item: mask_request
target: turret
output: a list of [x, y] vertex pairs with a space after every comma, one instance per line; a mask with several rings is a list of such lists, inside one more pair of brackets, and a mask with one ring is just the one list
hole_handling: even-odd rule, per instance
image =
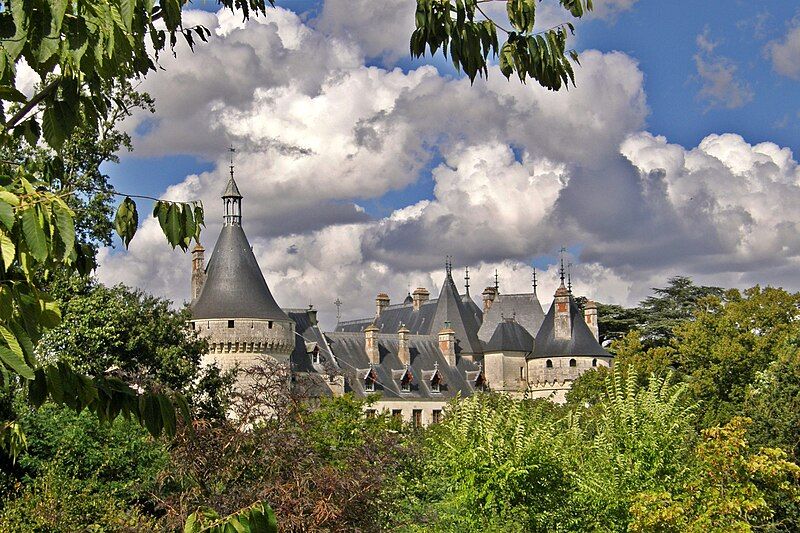
[[191, 287], [191, 301], [194, 302], [199, 296], [205, 282], [206, 278], [204, 254], [205, 249], [198, 242], [192, 251], [192, 264]]

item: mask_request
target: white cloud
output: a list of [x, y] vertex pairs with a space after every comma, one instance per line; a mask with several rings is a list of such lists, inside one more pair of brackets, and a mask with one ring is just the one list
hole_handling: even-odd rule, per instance
[[697, 73], [701, 86], [698, 96], [712, 108], [722, 108], [733, 109], [741, 107], [753, 100], [754, 94], [748, 83], [737, 76], [738, 67], [732, 59], [714, 53], [719, 44], [710, 38], [709, 30], [707, 27], [704, 32], [696, 37], [698, 52], [693, 56]]
[[800, 25], [796, 25], [790, 28], [785, 36], [779, 40], [772, 41], [766, 45], [765, 50], [772, 63], [773, 69], [780, 74], [795, 79], [800, 79]]
[[[214, 33], [211, 43], [163, 60], [166, 70], [149, 78], [142, 88], [157, 97], [158, 121], [134, 139], [138, 154], [198, 153], [216, 162], [216, 170], [182, 179], [164, 193], [169, 199], [203, 199], [207, 209], [204, 243], [211, 252], [221, 219], [220, 193], [227, 174], [226, 145], [237, 144], [236, 175], [244, 198], [244, 225], [269, 284], [281, 305], [303, 307], [314, 302], [327, 326], [335, 315], [334, 299], [341, 298], [347, 318], [372, 313], [375, 293], [386, 290], [398, 302], [409, 286], [441, 287], [443, 255], [454, 254], [456, 264], [471, 264], [475, 297], [499, 268], [503, 291], [526, 291], [530, 285], [530, 260], [552, 255], [563, 245], [580, 250], [572, 276], [577, 291], [604, 301], [633, 304], [672, 274], [689, 274], [706, 283], [737, 285], [767, 281], [799, 285], [800, 234], [794, 208], [800, 202], [797, 163], [789, 150], [770, 143], [750, 145], [737, 135], [712, 135], [690, 150], [643, 131], [647, 110], [642, 73], [634, 60], [622, 53], [583, 52], [576, 90], [556, 93], [507, 81], [494, 69], [487, 82], [446, 79], [430, 66], [406, 72], [365, 66], [365, 46], [345, 36], [332, 39], [279, 7], [263, 20], [244, 24], [226, 14], [196, 14]], [[190, 257], [170, 250], [154, 220], [146, 220], [127, 252], [101, 252], [99, 276], [104, 282], [126, 282], [181, 301], [188, 296]], [[379, 220], [368, 216], [362, 202], [415, 182], [422, 176], [433, 181], [432, 197], [411, 200]], [[558, 277], [553, 262], [540, 276], [542, 301], [547, 302]], [[139, 115], [127, 126], [135, 132], [145, 118]]]

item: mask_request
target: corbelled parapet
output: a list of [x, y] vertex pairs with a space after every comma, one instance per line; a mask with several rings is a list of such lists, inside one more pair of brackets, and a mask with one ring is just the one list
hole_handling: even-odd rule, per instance
[[456, 367], [456, 353], [455, 346], [456, 342], [455, 335], [455, 331], [450, 326], [449, 322], [445, 323], [445, 327], [439, 331], [438, 336], [439, 349], [447, 362], [452, 367]]
[[430, 293], [425, 287], [419, 287], [412, 292], [413, 307], [414, 310], [418, 310], [421, 308], [422, 304], [428, 301], [430, 297]]
[[588, 300], [584, 308], [584, 318], [587, 325], [595, 338], [599, 341], [598, 309], [596, 302]]
[[368, 357], [371, 364], [378, 365], [380, 364], [380, 357], [379, 346], [377, 336], [379, 329], [373, 322], [364, 330], [365, 336], [365, 349]]
[[402, 364], [407, 366], [411, 364], [411, 360], [409, 342], [409, 337], [410, 331], [402, 324], [397, 333], [398, 335], [398, 357], [401, 363]]
[[387, 293], [382, 292], [377, 295], [376, 300], [376, 316], [380, 316], [383, 310], [390, 305], [390, 299]]

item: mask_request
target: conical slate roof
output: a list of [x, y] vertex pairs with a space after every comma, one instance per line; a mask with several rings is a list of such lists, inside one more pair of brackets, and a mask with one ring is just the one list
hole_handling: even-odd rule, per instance
[[551, 306], [536, 337], [535, 347], [532, 357], [537, 358], [565, 356], [592, 356], [609, 357], [610, 355], [598, 342], [585, 322], [581, 312], [571, 295], [569, 301], [572, 329], [570, 339], [556, 339], [554, 331], [555, 307], [555, 301]]
[[222, 195], [222, 198], [243, 198], [232, 175], [228, 182], [225, 190]]
[[534, 337], [523, 327], [515, 321], [506, 319], [498, 324], [490, 340], [485, 347], [485, 352], [503, 352], [507, 351], [528, 352], [532, 352], [534, 348]]
[[441, 290], [431, 328], [431, 334], [435, 334], [445, 327], [445, 323], [449, 323], [450, 327], [454, 330], [458, 346], [461, 352], [469, 354], [478, 354], [483, 352], [482, 347], [477, 335], [479, 327], [473, 312], [462, 301], [449, 270], [448, 270]]
[[[288, 316], [282, 311], [273, 298], [242, 228], [237, 225], [227, 225], [223, 227], [206, 270], [207, 278], [200, 295], [192, 306], [192, 314], [195, 319], [227, 319], [242, 318], [280, 320], [289, 320]], [[238, 194], [235, 184], [232, 180], [234, 190]]]

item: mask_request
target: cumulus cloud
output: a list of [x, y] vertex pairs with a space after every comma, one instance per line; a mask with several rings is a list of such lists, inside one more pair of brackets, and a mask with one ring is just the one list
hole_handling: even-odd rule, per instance
[[[502, 291], [517, 292], [530, 289], [530, 261], [549, 258], [540, 286], [543, 302], [548, 300], [558, 281], [554, 253], [563, 245], [577, 250], [573, 279], [577, 292], [605, 301], [634, 304], [669, 275], [689, 273], [701, 281], [729, 286], [767, 280], [795, 284], [800, 245], [793, 207], [799, 200], [797, 163], [789, 150], [770, 143], [751, 145], [737, 135], [711, 135], [694, 148], [685, 148], [643, 131], [648, 112], [641, 73], [635, 61], [623, 53], [582, 52], [577, 89], [555, 94], [537, 87], [508, 82], [494, 69], [487, 82], [445, 78], [428, 65], [407, 72], [367, 66], [365, 45], [344, 35], [333, 39], [279, 7], [262, 20], [245, 23], [226, 14], [191, 13], [213, 31], [212, 43], [164, 60], [165, 70], [147, 80], [143, 87], [157, 98], [158, 120], [149, 124], [139, 115], [128, 124], [139, 154], [197, 153], [217, 163], [215, 170], [178, 179], [163, 195], [174, 200], [203, 199], [209, 226], [202, 235], [209, 254], [221, 224], [220, 192], [225, 183], [228, 163], [223, 146], [237, 144], [236, 177], [244, 198], [244, 226], [270, 286], [281, 305], [304, 307], [313, 302], [327, 327], [335, 315], [334, 299], [341, 298], [346, 319], [372, 313], [376, 292], [385, 290], [398, 302], [409, 287], [426, 286], [435, 293], [442, 284], [444, 254], [455, 255], [456, 264], [470, 264], [475, 297], [499, 268]], [[127, 282], [181, 302], [188, 297], [190, 258], [169, 248], [153, 219], [144, 221], [128, 252], [103, 250], [98, 275], [105, 282]], [[370, 216], [358, 203], [413, 184], [422, 177], [433, 181], [433, 194], [401, 205], [383, 219]]]
[[786, 35], [781, 39], [769, 42], [765, 47], [765, 51], [772, 63], [773, 69], [778, 73], [793, 79], [800, 79], [800, 25], [796, 25], [789, 29]]
[[710, 39], [708, 27], [704, 32], [696, 37], [698, 51], [693, 57], [701, 87], [698, 95], [700, 99], [706, 101], [710, 108], [720, 108], [733, 109], [741, 107], [753, 100], [754, 94], [748, 83], [737, 76], [738, 67], [732, 59], [714, 53], [718, 43]]

